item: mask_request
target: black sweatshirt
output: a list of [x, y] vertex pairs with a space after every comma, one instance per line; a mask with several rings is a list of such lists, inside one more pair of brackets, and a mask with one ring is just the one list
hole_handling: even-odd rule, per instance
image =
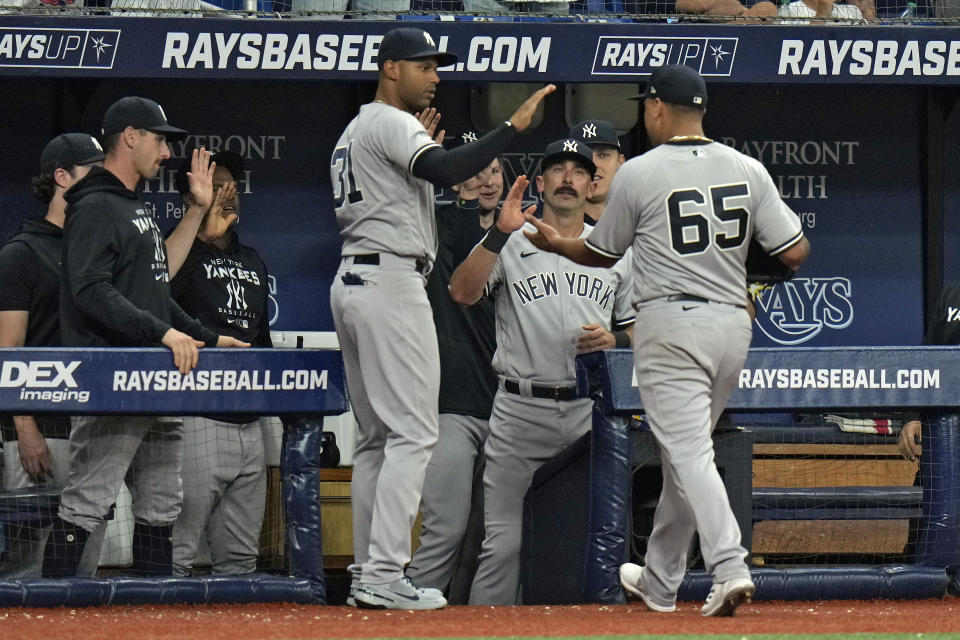
[[[60, 346], [59, 323], [60, 264], [62, 252], [62, 229], [45, 219], [29, 219], [23, 222], [19, 232], [0, 249], [0, 311], [28, 311], [28, 318], [24, 347], [49, 347]], [[70, 429], [69, 416], [61, 414], [34, 415], [35, 423], [44, 438], [68, 438]], [[18, 437], [11, 417], [3, 414], [0, 418], [0, 431], [5, 442], [14, 442]]]
[[223, 251], [196, 238], [183, 265], [171, 282], [172, 296], [188, 314], [199, 319], [204, 325], [222, 335], [227, 335], [251, 343], [252, 347], [272, 348], [269, 326], [268, 293], [269, 287], [266, 266], [256, 250], [240, 243], [236, 232], [229, 230], [230, 244]]
[[439, 413], [449, 413], [489, 419], [497, 384], [497, 376], [491, 364], [496, 346], [495, 305], [493, 298], [485, 297], [474, 306], [460, 307], [450, 296], [448, 288], [452, 274], [487, 232], [480, 224], [478, 200], [467, 201], [459, 200], [437, 210], [438, 246], [436, 260], [427, 285], [427, 292], [433, 311], [439, 347], [441, 370], [439, 401]]
[[64, 196], [67, 201], [60, 314], [62, 342], [68, 346], [108, 347], [158, 346], [171, 326], [211, 346], [216, 346], [218, 336], [187, 315], [171, 298], [166, 253], [163, 239], [150, 211], [137, 193], [126, 188], [120, 180], [106, 169], [95, 167]]

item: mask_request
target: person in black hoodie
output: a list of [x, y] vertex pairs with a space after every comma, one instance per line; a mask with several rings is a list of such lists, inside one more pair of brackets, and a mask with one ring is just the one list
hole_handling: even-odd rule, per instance
[[[210, 550], [213, 575], [241, 575], [255, 572], [266, 498], [266, 470], [263, 440], [259, 415], [225, 415], [184, 418], [183, 504], [173, 530], [173, 573], [185, 576], [191, 574], [201, 540], [205, 538]], [[206, 326], [262, 348], [271, 348], [268, 302], [269, 285], [266, 266], [256, 250], [241, 243], [233, 227], [238, 220], [240, 204], [235, 184], [244, 176], [243, 159], [229, 150], [213, 154], [215, 200], [213, 206], [198, 216], [187, 213], [166, 241], [174, 300]], [[176, 185], [190, 213], [193, 200], [187, 175], [191, 162], [185, 158], [176, 176]], [[186, 253], [181, 267], [173, 257]]]
[[[0, 250], [0, 347], [51, 347], [60, 345], [59, 307], [60, 264], [66, 191], [96, 165], [102, 165], [104, 155], [101, 146], [93, 136], [81, 133], [66, 133], [56, 137], [47, 144], [41, 155], [40, 174], [32, 179], [33, 194], [48, 206], [45, 217], [25, 219], [20, 229]], [[34, 416], [0, 416], [4, 459], [3, 488], [8, 490], [42, 486], [59, 487], [65, 482], [69, 463], [68, 440], [70, 429], [70, 417], [60, 413]], [[0, 560], [0, 579], [40, 577], [44, 545], [50, 528], [24, 524], [7, 526], [7, 548]], [[79, 570], [80, 575], [91, 576], [96, 572], [103, 531], [101, 526], [91, 539]]]
[[[170, 153], [166, 140], [183, 136], [187, 132], [169, 125], [160, 104], [144, 98], [126, 96], [107, 108], [101, 133], [106, 156], [103, 168], [94, 168], [67, 192], [60, 308], [61, 332], [64, 345], [90, 347], [131, 347], [164, 345], [173, 352], [174, 365], [184, 375], [197, 364], [199, 346], [241, 347], [250, 345], [230, 337], [217, 335], [186, 314], [171, 298], [166, 254], [162, 238], [150, 211], [136, 190], [141, 180], [152, 178]], [[140, 575], [172, 575], [172, 527], [181, 505], [180, 468], [182, 449], [182, 419], [145, 416], [86, 416], [72, 418], [70, 470], [56, 521], [44, 554], [43, 576], [60, 577], [74, 575], [86, 538], [107, 516], [124, 480], [132, 495], [133, 525], [133, 572]], [[191, 180], [198, 206], [208, 207], [213, 202], [212, 177], [206, 150], [194, 151]]]

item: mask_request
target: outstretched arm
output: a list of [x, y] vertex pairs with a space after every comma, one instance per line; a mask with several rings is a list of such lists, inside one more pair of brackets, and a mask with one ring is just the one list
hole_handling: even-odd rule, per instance
[[210, 162], [211, 154], [202, 146], [199, 150], [194, 149], [191, 161], [191, 169], [187, 174], [190, 187], [189, 205], [181, 220], [165, 241], [168, 263], [168, 271], [171, 279], [175, 276], [185, 261], [199, 229], [205, 213], [209, 209], [214, 198], [212, 185], [213, 175], [216, 165]]
[[[537, 108], [543, 99], [556, 89], [555, 85], [549, 84], [535, 92], [511, 116], [509, 127], [506, 123], [489, 132], [476, 141], [449, 151], [445, 150], [441, 147], [434, 147], [422, 153], [416, 160], [411, 171], [415, 176], [440, 186], [453, 186], [475, 175], [488, 166], [493, 159], [506, 148], [516, 132], [521, 132], [529, 127]], [[418, 116], [420, 121], [429, 132], [436, 128], [435, 115], [426, 110]]]
[[473, 305], [482, 298], [485, 286], [496, 263], [500, 251], [513, 232], [522, 227], [526, 220], [525, 215], [534, 213], [535, 206], [529, 207], [526, 213], [522, 211], [522, 197], [529, 183], [525, 175], [521, 175], [515, 181], [508, 194], [496, 223], [488, 232], [482, 241], [472, 251], [465, 261], [459, 265], [452, 275], [449, 290], [451, 297], [458, 303], [464, 305]]
[[543, 250], [559, 254], [576, 263], [588, 266], [605, 267], [610, 267], [617, 263], [617, 259], [607, 257], [593, 251], [585, 243], [584, 238], [563, 238], [554, 227], [534, 217], [531, 212], [527, 217], [527, 221], [531, 223], [537, 228], [536, 232], [523, 231], [534, 245]]

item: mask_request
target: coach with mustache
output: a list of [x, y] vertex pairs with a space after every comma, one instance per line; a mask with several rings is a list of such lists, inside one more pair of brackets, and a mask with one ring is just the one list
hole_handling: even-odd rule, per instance
[[[510, 216], [500, 217], [451, 277], [450, 294], [459, 304], [472, 305], [489, 295], [495, 302], [496, 347], [492, 365], [498, 376], [498, 389], [494, 399], [485, 449], [486, 465], [484, 473], [485, 537], [470, 597], [470, 604], [509, 605], [519, 604], [521, 530], [524, 496], [538, 467], [590, 430], [592, 400], [576, 396], [574, 359], [576, 355], [618, 346], [629, 346], [633, 319], [626, 268], [586, 268], [559, 256], [538, 249], [519, 231], [526, 222], [519, 206], [528, 183], [525, 176], [518, 177], [504, 205], [512, 204]], [[593, 229], [584, 222], [584, 207], [596, 170], [591, 149], [582, 142], [568, 137], [547, 146], [536, 183], [544, 201], [543, 218], [566, 237], [583, 238]]]

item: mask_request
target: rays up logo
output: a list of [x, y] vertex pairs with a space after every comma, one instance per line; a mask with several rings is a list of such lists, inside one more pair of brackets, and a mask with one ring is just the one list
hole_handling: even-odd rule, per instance
[[19, 27], [0, 27], [0, 67], [108, 69], [113, 68], [121, 31], [117, 29], [47, 28]]
[[642, 36], [600, 36], [597, 42], [591, 75], [604, 75], [641, 77], [649, 75], [658, 68], [671, 64], [685, 64], [697, 70], [704, 76], [728, 76], [732, 74], [738, 41], [737, 37], [664, 37]]
[[838, 330], [846, 328], [852, 324], [854, 317], [851, 281], [847, 278], [836, 277], [832, 278], [797, 278], [771, 287], [764, 285], [751, 285], [750, 292], [755, 304], [757, 313], [755, 323], [770, 340], [784, 346], [795, 346], [809, 341], [825, 329]]

